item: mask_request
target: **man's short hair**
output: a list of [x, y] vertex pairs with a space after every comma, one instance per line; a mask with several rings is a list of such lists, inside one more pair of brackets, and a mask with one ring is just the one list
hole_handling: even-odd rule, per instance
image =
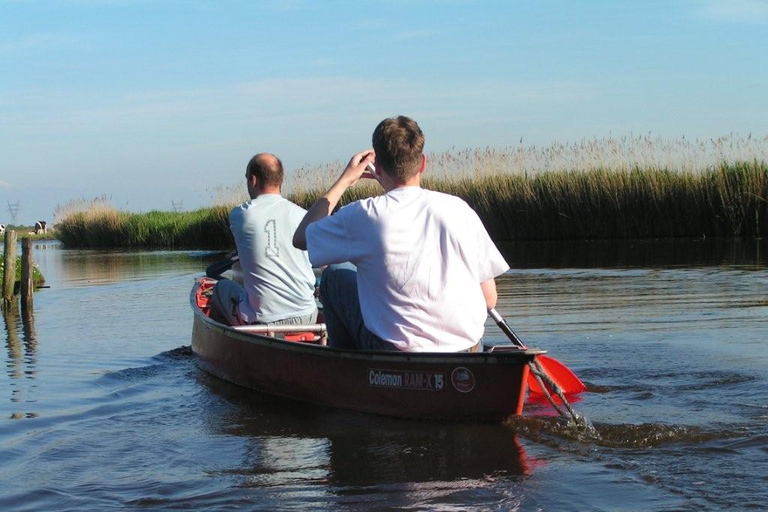
[[372, 141], [373, 148], [376, 154], [376, 159], [389, 175], [401, 182], [405, 181], [419, 172], [421, 168], [423, 151], [425, 140], [423, 133], [418, 125], [414, 120], [404, 116], [399, 116], [383, 120], [373, 132]]
[[254, 156], [249, 162], [247, 166], [247, 174], [256, 176], [259, 184], [259, 188], [270, 187], [280, 187], [283, 182], [284, 174], [283, 165], [280, 159], [273, 155], [266, 153], [261, 153]]

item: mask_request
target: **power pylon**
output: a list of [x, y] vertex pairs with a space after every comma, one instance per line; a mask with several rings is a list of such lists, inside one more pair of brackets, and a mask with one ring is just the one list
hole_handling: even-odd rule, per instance
[[18, 212], [19, 212], [20, 208], [19, 200], [17, 200], [16, 203], [12, 203], [9, 201], [7, 201], [8, 206], [8, 210], [12, 218], [13, 224], [15, 225]]

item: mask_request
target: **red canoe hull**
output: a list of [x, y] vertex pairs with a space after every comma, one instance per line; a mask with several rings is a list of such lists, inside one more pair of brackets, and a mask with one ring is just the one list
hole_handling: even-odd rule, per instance
[[271, 394], [315, 404], [398, 417], [425, 419], [464, 419], [488, 421], [501, 421], [508, 417], [522, 412], [529, 361], [542, 352], [535, 350], [447, 354], [374, 352], [341, 350], [315, 344], [289, 341], [264, 335], [242, 332], [211, 320], [199, 309], [194, 288], [191, 300], [194, 312], [192, 348], [204, 370], [239, 385]]

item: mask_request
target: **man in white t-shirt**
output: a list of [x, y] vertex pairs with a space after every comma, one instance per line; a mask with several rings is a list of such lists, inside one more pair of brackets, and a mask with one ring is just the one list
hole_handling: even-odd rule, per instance
[[232, 325], [258, 324], [314, 324], [317, 317], [317, 308], [314, 297], [315, 277], [306, 252], [292, 246], [292, 236], [307, 211], [281, 196], [281, 187], [284, 173], [281, 161], [272, 154], [257, 154], [250, 161], [246, 170], [247, 187], [251, 200], [235, 207], [229, 215], [230, 227], [234, 236], [243, 276], [244, 288], [231, 280], [220, 280], [215, 287], [212, 299], [216, 312]]
[[[423, 133], [414, 120], [402, 116], [383, 120], [373, 132], [373, 148], [354, 155], [339, 179], [310, 209], [294, 235], [294, 246], [307, 249], [313, 266], [328, 265], [321, 278], [320, 294], [331, 345], [336, 347], [419, 352], [450, 352], [476, 350], [482, 336], [488, 308], [495, 307], [497, 296], [494, 278], [509, 268], [474, 211], [461, 198], [420, 188], [420, 178], [426, 167]], [[385, 191], [384, 195], [354, 202], [331, 214], [345, 191], [360, 178], [376, 178]], [[373, 163], [373, 170], [365, 169]]]

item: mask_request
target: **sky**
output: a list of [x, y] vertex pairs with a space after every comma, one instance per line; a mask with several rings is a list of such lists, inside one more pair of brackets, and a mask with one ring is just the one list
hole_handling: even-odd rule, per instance
[[641, 133], [664, 137], [711, 138], [730, 133], [764, 135], [768, 134], [768, 0], [383, 0], [251, 0], [0, 0], [0, 223], [11, 223], [8, 205], [19, 205], [16, 224], [52, 221], [56, 207], [73, 200], [107, 196], [115, 207], [129, 211], [172, 210], [174, 203], [188, 210], [212, 204], [217, 187], [244, 183], [244, 169], [252, 154], [271, 151], [281, 158], [289, 175], [297, 168], [348, 160], [353, 153], [369, 147], [372, 130], [383, 118], [401, 114], [416, 118], [426, 135], [426, 152], [440, 152], [453, 148], [505, 147], [516, 144], [538, 145]]

